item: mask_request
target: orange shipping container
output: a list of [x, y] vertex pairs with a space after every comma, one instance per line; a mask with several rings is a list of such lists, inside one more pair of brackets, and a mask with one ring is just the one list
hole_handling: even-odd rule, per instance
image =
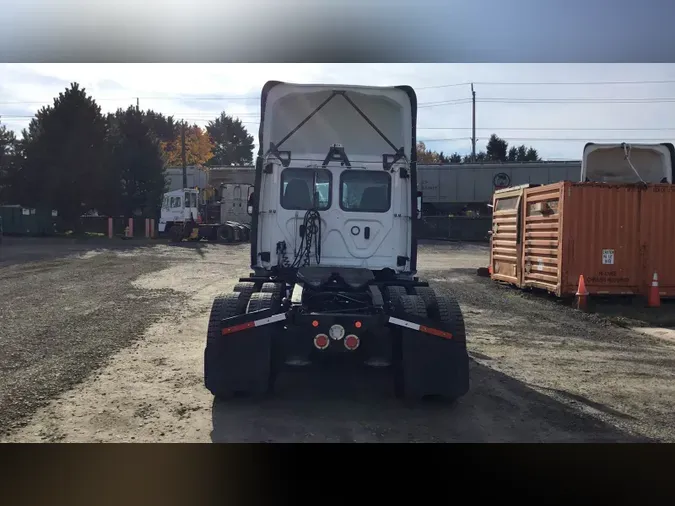
[[[529, 287], [543, 289], [560, 296], [576, 294], [579, 276], [583, 273], [589, 294], [638, 294], [643, 282], [639, 243], [640, 191], [636, 185], [615, 185], [596, 183], [561, 182], [551, 185], [521, 188], [522, 195], [518, 201], [517, 226], [505, 221], [506, 216], [498, 212], [495, 202], [491, 257], [493, 279], [500, 279], [524, 288]], [[516, 244], [510, 243], [510, 255], [506, 249], [507, 241], [514, 239]], [[498, 201], [504, 194], [495, 194]], [[509, 274], [510, 280], [504, 276], [505, 271]], [[517, 259], [513, 261], [514, 249]]]
[[491, 235], [490, 264], [492, 268], [491, 278], [521, 287], [522, 282], [522, 254], [520, 232], [521, 206], [525, 191], [531, 185], [524, 185], [496, 191], [493, 196], [493, 218]]
[[640, 253], [642, 261], [642, 283], [641, 292], [647, 296], [654, 271], [658, 273], [660, 292], [663, 297], [675, 297], [675, 185], [665, 184], [655, 184], [641, 190], [640, 217]]
[[561, 296], [576, 294], [579, 277], [583, 273], [589, 294], [635, 294], [639, 292], [641, 281], [638, 242], [639, 208], [639, 193], [638, 186], [564, 182], [526, 190], [523, 210], [523, 279], [522, 286], [542, 288]]

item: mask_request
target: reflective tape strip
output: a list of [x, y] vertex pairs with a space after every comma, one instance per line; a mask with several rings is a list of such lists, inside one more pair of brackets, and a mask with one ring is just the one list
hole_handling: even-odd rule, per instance
[[448, 332], [433, 328], [424, 326], [420, 326], [420, 331], [446, 339], [452, 339], [452, 335]]
[[262, 326], [269, 324], [278, 322], [286, 319], [286, 313], [281, 313], [269, 317], [228, 327], [222, 329], [221, 334], [223, 335], [227, 335], [244, 330]]
[[284, 313], [280, 313], [270, 317], [255, 321], [255, 327], [259, 327], [265, 325], [282, 321], [286, 319], [286, 314]]
[[448, 332], [433, 328], [411, 322], [393, 317], [389, 317], [389, 323], [413, 330], [422, 332], [440, 337], [447, 339], [452, 339], [452, 334]]
[[389, 317], [389, 323], [414, 330], [418, 330], [420, 329], [420, 325], [393, 317]]

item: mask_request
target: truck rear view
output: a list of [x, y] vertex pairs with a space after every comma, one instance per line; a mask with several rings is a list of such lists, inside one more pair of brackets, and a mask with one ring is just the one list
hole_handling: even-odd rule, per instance
[[453, 399], [466, 393], [469, 383], [465, 331], [460, 307], [452, 297], [437, 292], [416, 276], [419, 205], [416, 177], [416, 96], [410, 86], [384, 88], [336, 85], [304, 85], [270, 82], [262, 90], [260, 144], [252, 206], [251, 246], [251, 275], [213, 301], [205, 353], [205, 385], [215, 396], [226, 397], [238, 392], [259, 394], [269, 391], [283, 365], [313, 363], [337, 353], [371, 365], [391, 366], [394, 390], [399, 396], [416, 397], [438, 395]]

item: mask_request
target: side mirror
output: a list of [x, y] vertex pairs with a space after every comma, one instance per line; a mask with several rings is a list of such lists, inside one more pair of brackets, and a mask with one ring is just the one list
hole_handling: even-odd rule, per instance
[[417, 194], [417, 219], [422, 219], [422, 192], [418, 191]]
[[249, 191], [247, 206], [247, 214], [249, 215], [253, 215], [253, 209], [254, 193], [250, 192], [250, 188]]

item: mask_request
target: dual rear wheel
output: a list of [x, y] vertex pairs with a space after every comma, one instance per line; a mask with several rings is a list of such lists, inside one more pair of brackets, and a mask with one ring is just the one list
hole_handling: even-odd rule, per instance
[[420, 332], [401, 329], [393, 330], [394, 381], [395, 395], [400, 398], [439, 397], [452, 401], [468, 391], [468, 355], [466, 349], [466, 337], [465, 326], [460, 306], [453, 297], [439, 293], [431, 287], [415, 287], [408, 292], [405, 288], [395, 286], [395, 290], [389, 290], [390, 300], [394, 310], [394, 314], [403, 319], [408, 316], [429, 321], [440, 329], [450, 333], [452, 337], [448, 339]]
[[[247, 335], [237, 334], [226, 336], [221, 335], [221, 323], [223, 319], [264, 310], [278, 310], [281, 303], [281, 286], [273, 283], [258, 284], [244, 281], [235, 285], [232, 292], [219, 295], [215, 299], [210, 312], [204, 363], [205, 386], [218, 398], [228, 398], [238, 394], [261, 395], [273, 390], [277, 369], [272, 359], [274, 351], [274, 341], [271, 337], [269, 331], [261, 330], [257, 336], [253, 337]], [[251, 366], [247, 365], [247, 360], [251, 361]], [[239, 381], [245, 377], [246, 381]]]

